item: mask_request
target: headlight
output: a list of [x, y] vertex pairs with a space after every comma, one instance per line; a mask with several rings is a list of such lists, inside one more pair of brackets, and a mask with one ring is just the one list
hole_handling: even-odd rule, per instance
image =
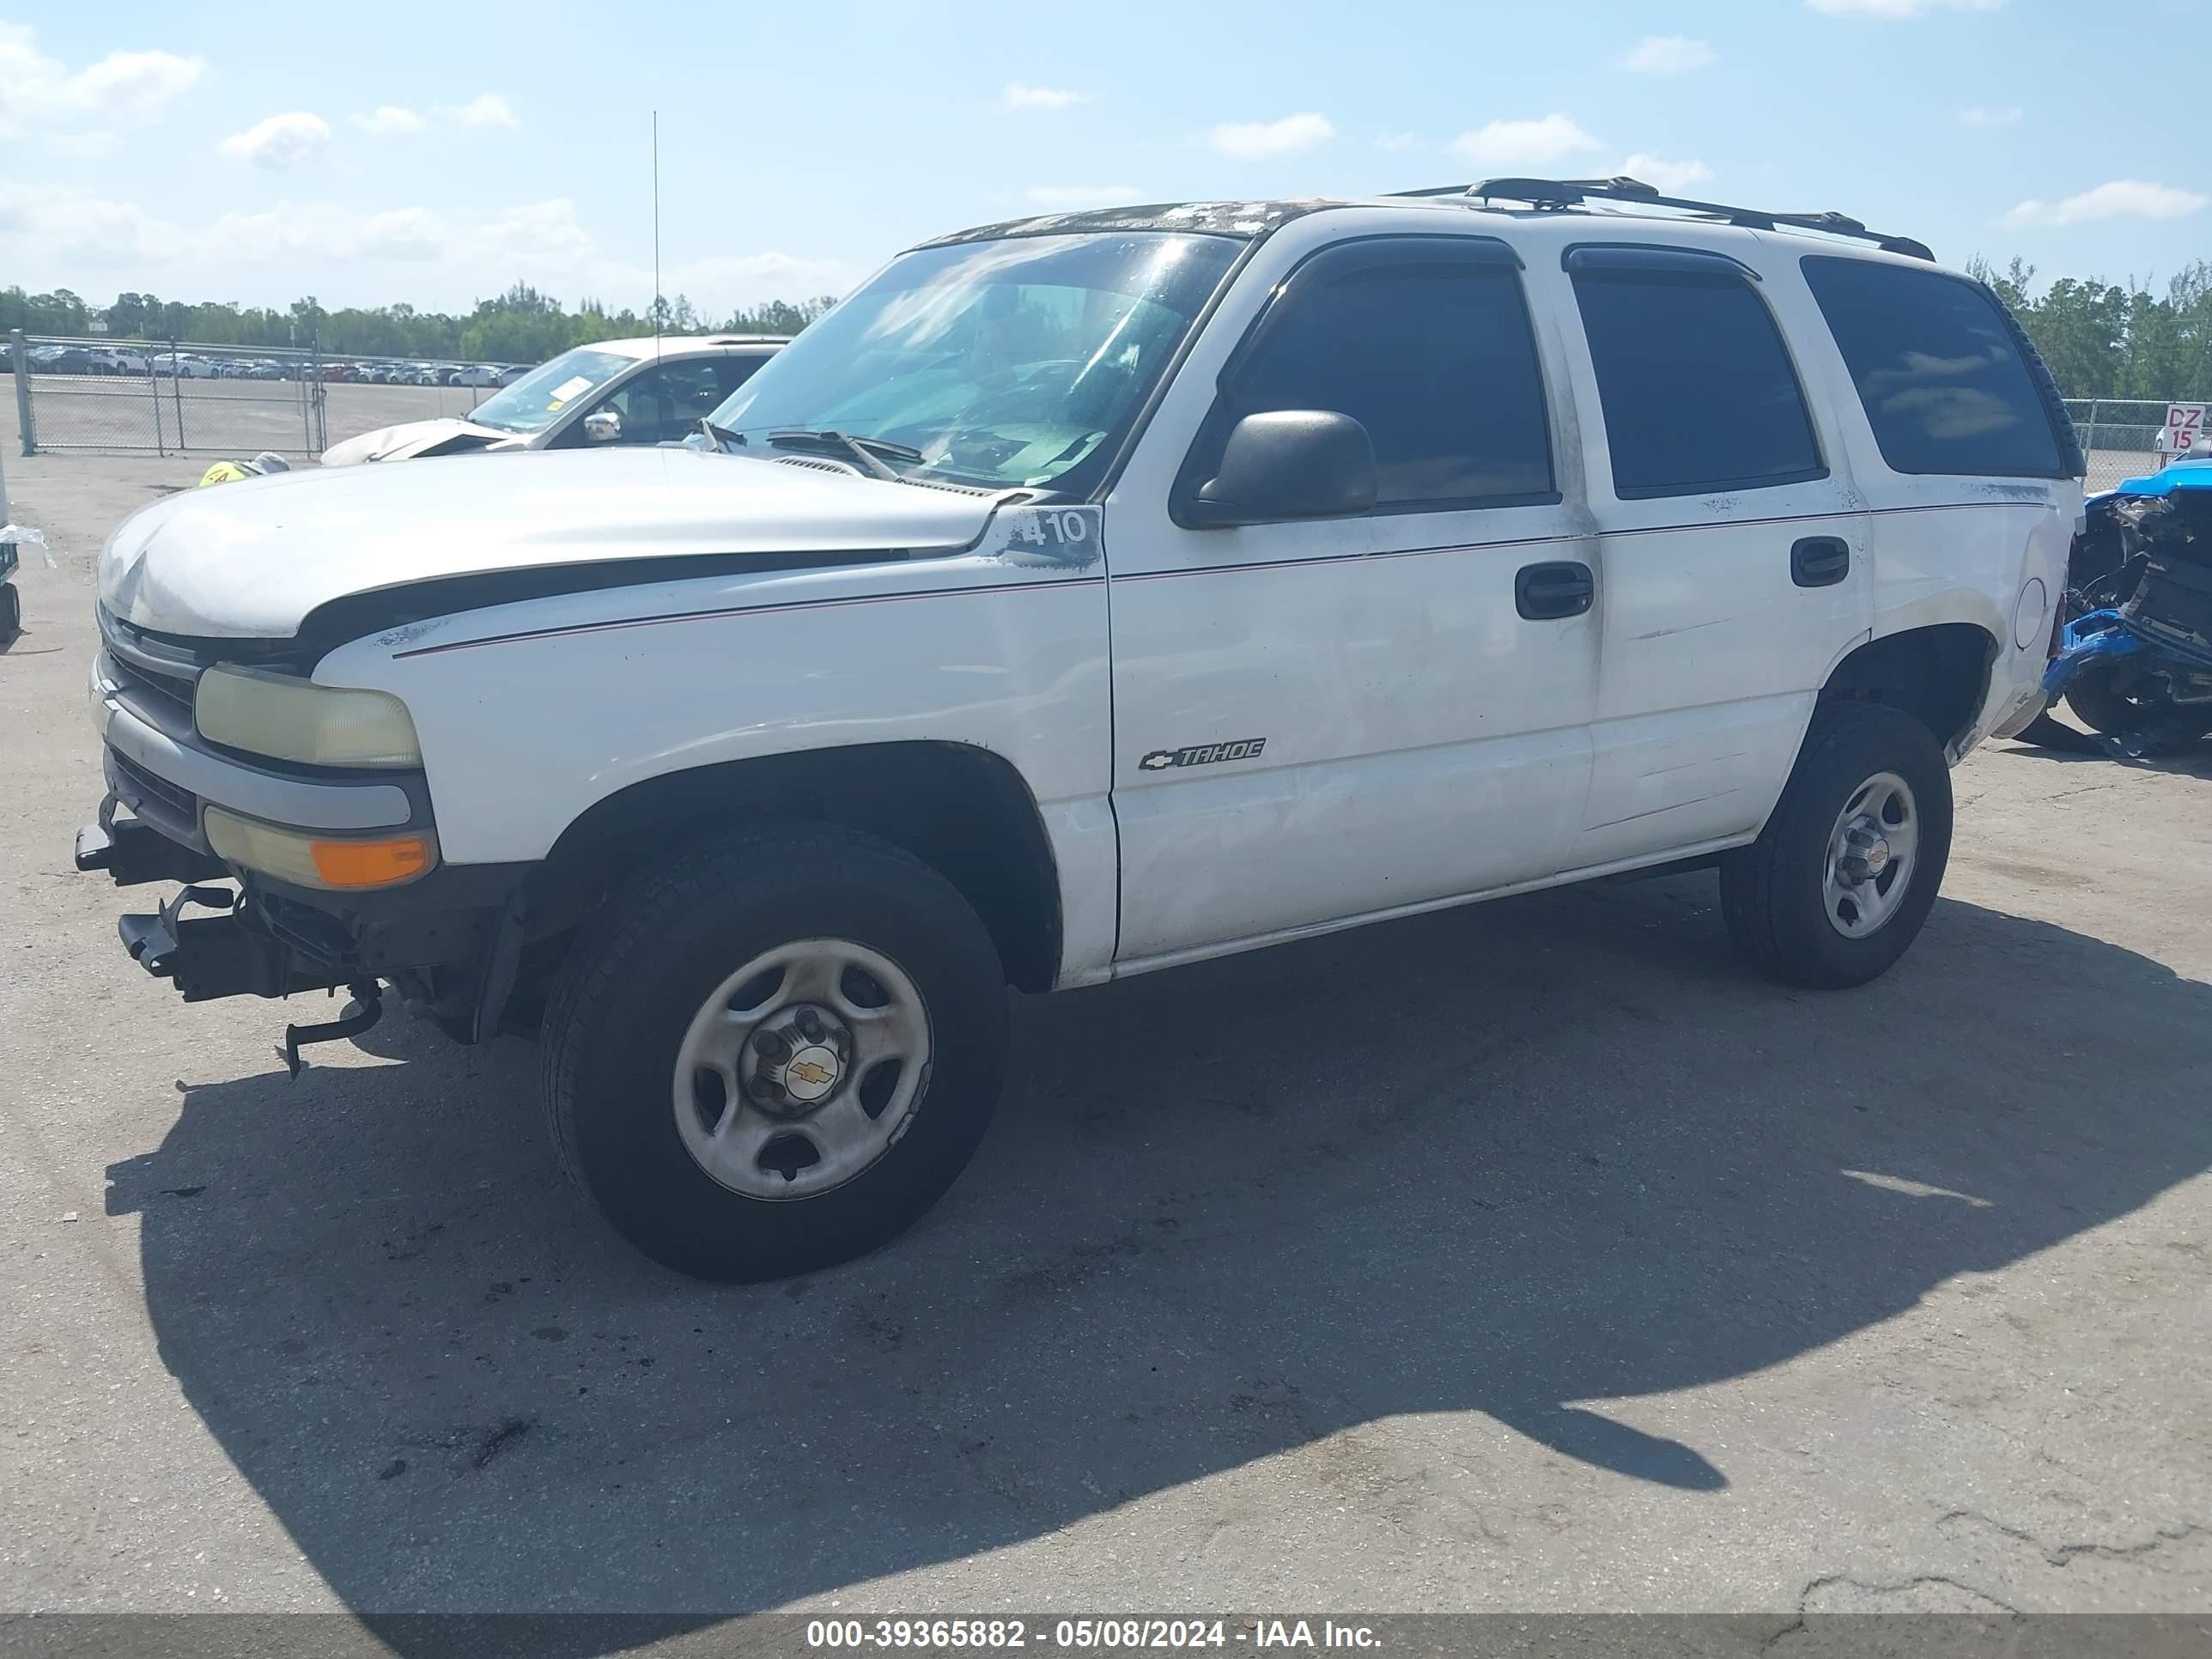
[[303, 887], [349, 891], [387, 886], [409, 881], [431, 869], [437, 861], [436, 846], [427, 831], [373, 839], [343, 838], [279, 829], [237, 816], [211, 805], [204, 809], [204, 825], [210, 847], [223, 860]]
[[322, 686], [303, 679], [222, 665], [205, 671], [198, 678], [194, 714], [199, 732], [209, 740], [259, 755], [310, 764], [339, 767], [418, 766], [422, 756], [405, 704], [389, 694], [374, 690]]

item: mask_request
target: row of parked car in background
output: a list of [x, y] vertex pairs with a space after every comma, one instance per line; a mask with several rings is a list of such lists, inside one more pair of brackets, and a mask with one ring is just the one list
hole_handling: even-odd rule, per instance
[[[59, 375], [124, 375], [155, 378], [297, 380], [312, 378], [325, 382], [438, 386], [489, 387], [511, 384], [533, 367], [526, 364], [430, 362], [356, 359], [317, 362], [307, 358], [234, 356], [137, 347], [53, 343], [27, 346], [26, 356], [31, 374]], [[0, 341], [0, 371], [13, 371], [12, 347]]]

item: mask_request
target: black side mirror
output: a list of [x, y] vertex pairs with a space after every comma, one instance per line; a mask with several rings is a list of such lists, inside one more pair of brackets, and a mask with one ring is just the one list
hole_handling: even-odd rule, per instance
[[1212, 527], [1357, 514], [1372, 509], [1377, 498], [1376, 465], [1370, 440], [1361, 422], [1334, 411], [1298, 410], [1261, 412], [1242, 417], [1228, 435], [1216, 475], [1179, 504], [1176, 520], [1189, 527]]

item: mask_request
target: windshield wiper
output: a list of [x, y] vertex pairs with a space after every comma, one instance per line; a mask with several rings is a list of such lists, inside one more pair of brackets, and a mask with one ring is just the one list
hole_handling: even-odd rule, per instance
[[710, 417], [702, 416], [696, 421], [696, 431], [707, 437], [718, 451], [726, 451], [733, 447], [746, 447], [747, 441], [742, 434], [721, 427], [714, 422]]
[[833, 429], [813, 430], [786, 429], [769, 432], [766, 441], [771, 447], [834, 450], [842, 453], [871, 477], [893, 482], [909, 482], [903, 476], [886, 464], [884, 458], [920, 465], [925, 460], [922, 452], [910, 446], [880, 439], [854, 435]]

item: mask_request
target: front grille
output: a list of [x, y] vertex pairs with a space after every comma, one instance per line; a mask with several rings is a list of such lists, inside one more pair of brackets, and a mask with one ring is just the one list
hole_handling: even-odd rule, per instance
[[149, 714], [167, 714], [189, 730], [191, 725], [196, 682], [192, 678], [155, 671], [143, 663], [124, 656], [111, 649], [107, 658], [118, 686], [131, 693]]
[[147, 717], [173, 733], [192, 730], [192, 708], [198, 677], [208, 663], [190, 648], [145, 633], [117, 617], [103, 605], [98, 611], [98, 622], [114, 679], [127, 701], [139, 708]]

